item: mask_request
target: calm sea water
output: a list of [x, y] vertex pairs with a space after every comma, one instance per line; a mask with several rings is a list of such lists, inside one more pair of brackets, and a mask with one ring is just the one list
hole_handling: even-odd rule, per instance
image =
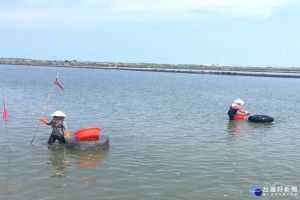
[[[300, 99], [300, 79], [269, 78], [148, 72], [48, 67], [18, 66], [0, 65], [0, 92], [5, 94], [6, 108], [8, 112], [8, 130], [12, 151], [8, 152], [5, 124], [0, 121], [0, 149], [1, 153], [0, 168], [0, 199], [119, 199], [138, 200], [155, 199], [159, 200], [180, 199], [249, 199], [253, 197], [250, 193], [250, 186], [256, 185], [269, 190], [263, 199], [297, 199], [300, 187], [299, 171], [300, 165], [299, 107]], [[31, 141], [53, 83], [58, 72], [60, 72], [59, 80], [65, 90], [55, 87], [44, 115], [47, 120], [51, 119], [50, 114], [60, 109], [67, 115], [66, 122], [71, 133], [82, 128], [94, 126], [101, 127], [101, 134], [110, 136], [110, 149], [103, 151], [80, 152], [68, 149], [57, 143], [48, 147], [47, 142], [52, 128], [41, 123], [32, 146]], [[275, 118], [275, 123], [267, 124], [248, 123], [247, 119], [237, 121], [228, 121], [227, 110], [235, 98], [242, 98], [245, 102], [243, 108], [254, 114], [265, 114]], [[2, 113], [3, 105], [1, 100], [0, 109]], [[270, 192], [275, 188], [277, 192]]]

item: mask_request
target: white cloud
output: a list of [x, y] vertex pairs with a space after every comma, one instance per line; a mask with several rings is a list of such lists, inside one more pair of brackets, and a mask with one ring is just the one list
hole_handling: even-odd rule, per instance
[[246, 16], [260, 18], [266, 18], [271, 17], [275, 9], [287, 5], [292, 2], [288, 0], [100, 0], [74, 0], [70, 1], [66, 0], [45, 0], [41, 1], [31, 0], [20, 0], [13, 3], [15, 4], [10, 6], [9, 1], [0, 3], [0, 27], [19, 27], [17, 26], [48, 28], [63, 27], [70, 27], [83, 26], [87, 27], [104, 22], [152, 22], [158, 22], [198, 19], [206, 19], [206, 17], [237, 17]]

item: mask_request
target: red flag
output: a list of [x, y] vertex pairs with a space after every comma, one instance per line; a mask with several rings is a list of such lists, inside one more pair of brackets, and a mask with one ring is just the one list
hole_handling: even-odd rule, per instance
[[5, 108], [3, 111], [3, 115], [2, 113], [3, 117], [3, 120], [6, 124], [7, 118], [8, 117], [9, 117]]
[[56, 77], [55, 84], [58, 85], [64, 92], [64, 89], [61, 85], [57, 80], [57, 79]]

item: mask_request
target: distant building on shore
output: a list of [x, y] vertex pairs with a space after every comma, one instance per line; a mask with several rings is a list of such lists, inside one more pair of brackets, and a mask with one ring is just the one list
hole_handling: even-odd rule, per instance
[[205, 63], [201, 63], [201, 67], [202, 66], [210, 67], [211, 65], [212, 64]]
[[78, 61], [76, 60], [66, 60], [63, 62], [70, 63], [76, 63]]

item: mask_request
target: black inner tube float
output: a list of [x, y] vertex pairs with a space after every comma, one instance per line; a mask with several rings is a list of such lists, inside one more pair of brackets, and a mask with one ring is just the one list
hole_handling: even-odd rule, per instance
[[83, 151], [88, 150], [100, 150], [105, 149], [109, 147], [109, 137], [103, 135], [98, 138], [100, 139], [88, 140], [77, 140], [72, 138], [71, 140], [67, 140], [65, 146], [70, 149], [74, 149]]
[[273, 122], [274, 120], [274, 118], [266, 115], [252, 115], [248, 117], [248, 120], [251, 122], [268, 123]]

